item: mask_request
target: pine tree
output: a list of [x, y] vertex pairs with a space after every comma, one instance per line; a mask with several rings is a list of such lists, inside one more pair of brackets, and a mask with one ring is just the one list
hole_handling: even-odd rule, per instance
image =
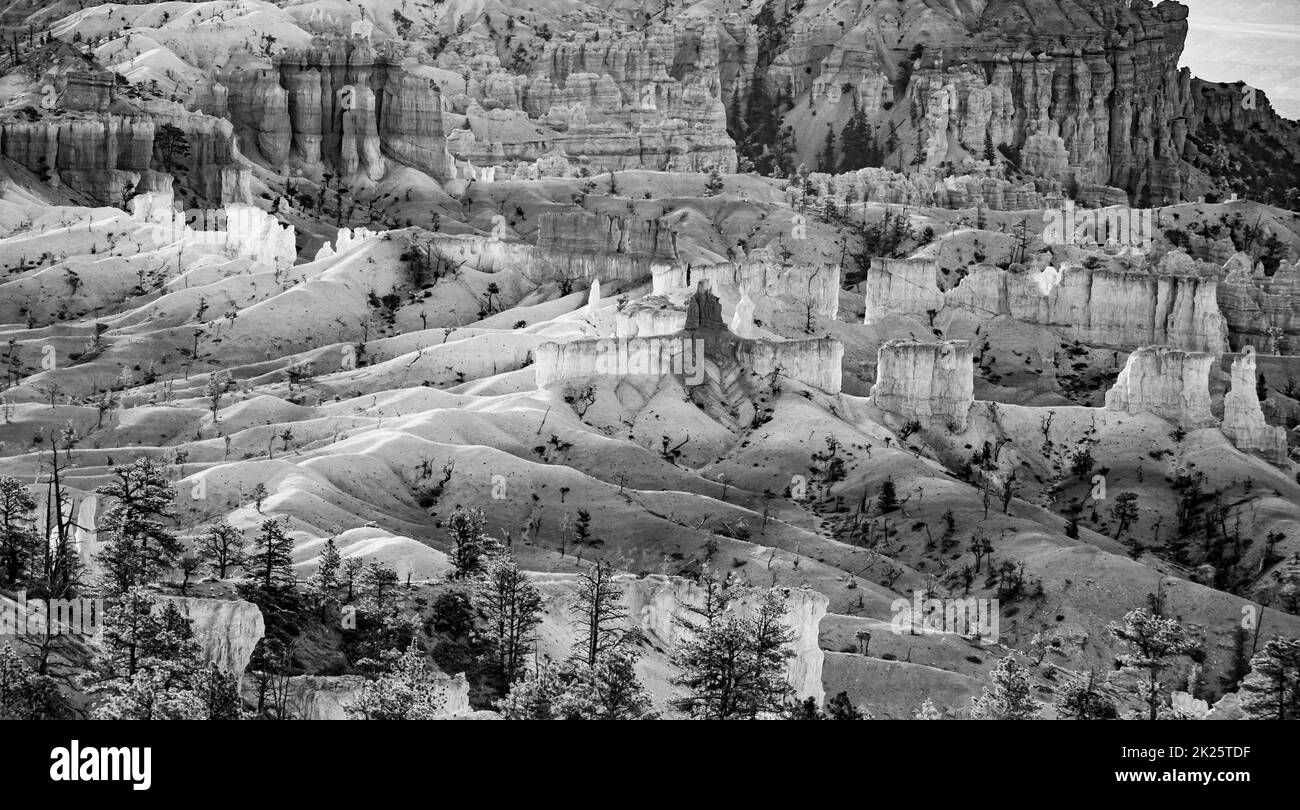
[[0, 564], [3, 564], [4, 584], [16, 586], [25, 575], [33, 561], [41, 540], [34, 528], [34, 511], [37, 503], [29, 490], [19, 479], [4, 475], [0, 480]]
[[878, 500], [878, 509], [881, 514], [887, 513], [897, 508], [898, 504], [895, 485], [891, 478], [887, 478], [881, 485], [880, 494]]
[[254, 542], [254, 551], [247, 558], [246, 570], [260, 588], [266, 592], [281, 590], [292, 585], [296, 580], [292, 567], [293, 540], [286, 534], [287, 522], [275, 519], [269, 519], [262, 522], [260, 533]]
[[307, 586], [313, 596], [320, 611], [321, 621], [325, 620], [326, 609], [331, 602], [335, 601], [334, 592], [339, 586], [340, 571], [342, 564], [341, 556], [332, 537], [327, 539], [318, 559], [317, 569], [308, 577]]
[[866, 716], [852, 702], [845, 691], [841, 691], [828, 701], [826, 707], [826, 715], [829, 720], [863, 720]]
[[972, 715], [973, 719], [1024, 720], [1036, 718], [1042, 704], [1032, 697], [1029, 672], [1017, 663], [1013, 653], [1001, 659], [990, 674], [991, 683], [972, 704]]
[[1251, 660], [1251, 672], [1242, 680], [1239, 689], [1243, 719], [1300, 720], [1300, 639], [1277, 639], [1271, 640]]
[[163, 525], [173, 518], [172, 505], [175, 494], [161, 465], [147, 458], [140, 458], [133, 465], [114, 467], [114, 480], [95, 491], [113, 503], [100, 521], [99, 528], [110, 536], [109, 546], [98, 558], [104, 570], [104, 587], [111, 594], [119, 594], [134, 586], [153, 582], [176, 565], [183, 548], [179, 539]]
[[423, 720], [434, 719], [445, 714], [448, 696], [446, 688], [429, 667], [424, 655], [412, 640], [403, 653], [391, 650], [382, 653], [380, 660], [364, 659], [358, 662], [359, 666], [381, 669], [381, 674], [363, 687], [355, 701], [343, 707], [350, 719], [378, 720]]
[[196, 544], [201, 558], [219, 579], [225, 579], [231, 569], [244, 565], [244, 555], [243, 551], [244, 539], [240, 531], [223, 519], [211, 527], [198, 539]]
[[1146, 607], [1135, 609], [1126, 614], [1122, 623], [1111, 623], [1107, 629], [1112, 636], [1128, 645], [1131, 651], [1117, 656], [1115, 661], [1126, 671], [1146, 675], [1139, 691], [1142, 698], [1149, 706], [1149, 720], [1157, 719], [1162, 701], [1160, 675], [1178, 658], [1193, 653], [1199, 646], [1175, 619], [1153, 615]]
[[613, 580], [614, 568], [605, 560], [598, 560], [579, 574], [578, 589], [572, 609], [575, 618], [572, 622], [576, 630], [572, 656], [590, 667], [596, 666], [598, 658], [603, 654], [616, 648], [623, 640], [624, 635], [621, 626], [628, 616], [622, 602], [622, 588]]
[[472, 592], [472, 602], [485, 618], [486, 629], [483, 634], [485, 640], [494, 653], [499, 674], [506, 685], [513, 683], [523, 671], [524, 657], [533, 637], [534, 630], [541, 620], [542, 601], [540, 592], [517, 566], [509, 554], [495, 554], [486, 562], [484, 575]]
[[694, 617], [684, 617], [677, 620], [686, 632], [672, 652], [672, 658], [681, 671], [672, 683], [687, 689], [686, 696], [673, 700], [672, 706], [696, 718], [704, 719], [755, 718], [761, 713], [778, 713], [785, 709], [793, 691], [786, 678], [786, 664], [794, 652], [789, 648], [795, 633], [782, 622], [787, 609], [781, 596], [775, 591], [763, 591], [749, 618], [743, 618], [729, 610], [731, 585], [707, 575], [702, 582], [705, 592], [703, 605], [687, 608]]
[[709, 167], [705, 185], [705, 196], [715, 196], [720, 193], [724, 187], [724, 183], [722, 174], [716, 165]]
[[1058, 716], [1063, 719], [1088, 720], [1099, 720], [1118, 719], [1118, 711], [1113, 701], [1095, 689], [1095, 673], [1090, 672], [1085, 676], [1077, 676], [1072, 678], [1063, 685], [1054, 703]]
[[943, 716], [931, 699], [926, 698], [922, 703], [915, 715], [913, 719], [920, 720], [942, 720]]
[[62, 719], [71, 715], [66, 700], [59, 691], [57, 682], [52, 677], [36, 673], [10, 645], [6, 643], [0, 650], [0, 720], [25, 720]]
[[991, 130], [985, 132], [985, 137], [983, 151], [983, 160], [987, 162], [991, 165], [996, 165], [996, 151], [994, 148]]
[[484, 570], [486, 558], [500, 549], [500, 544], [485, 533], [485, 517], [482, 509], [468, 509], [458, 506], [448, 520], [447, 530], [451, 538], [452, 548], [451, 560], [453, 565], [452, 578], [462, 578], [471, 576]]
[[824, 173], [831, 174], [835, 172], [836, 160], [835, 162], [836, 146], [835, 134], [828, 124], [822, 150], [819, 154], [817, 160], [817, 171]]

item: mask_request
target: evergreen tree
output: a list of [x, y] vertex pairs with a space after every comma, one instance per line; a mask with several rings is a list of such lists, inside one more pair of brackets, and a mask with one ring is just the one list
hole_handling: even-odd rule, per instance
[[599, 657], [620, 645], [623, 640], [622, 623], [628, 616], [622, 602], [623, 594], [622, 589], [613, 579], [614, 571], [612, 566], [604, 560], [598, 560], [579, 574], [578, 589], [572, 609], [575, 618], [572, 622], [576, 630], [572, 657], [594, 668]]
[[1117, 656], [1116, 661], [1124, 671], [1146, 675], [1138, 691], [1149, 707], [1148, 719], [1157, 720], [1162, 701], [1160, 676], [1178, 658], [1193, 653], [1199, 646], [1176, 620], [1152, 614], [1146, 607], [1135, 609], [1126, 614], [1122, 623], [1112, 622], [1107, 629], [1111, 635], [1129, 646], [1130, 652]]
[[241, 532], [223, 519], [211, 527], [198, 539], [196, 544], [200, 557], [219, 579], [224, 579], [233, 568], [242, 567], [245, 561], [243, 551], [244, 539]]
[[69, 707], [59, 690], [56, 681], [48, 675], [41, 675], [34, 671], [7, 642], [0, 650], [0, 720], [24, 720], [63, 719], [70, 715]]
[[256, 583], [265, 592], [273, 592], [292, 586], [296, 580], [292, 567], [293, 540], [286, 533], [287, 523], [276, 519], [269, 519], [262, 522], [260, 533], [254, 541], [254, 550], [247, 558], [246, 570]]
[[380, 660], [364, 659], [357, 665], [381, 669], [381, 675], [364, 686], [355, 701], [343, 707], [350, 719], [378, 720], [426, 720], [436, 718], [446, 713], [447, 690], [435, 673], [428, 666], [425, 656], [412, 640], [404, 652], [384, 651]]
[[464, 578], [483, 571], [487, 557], [500, 549], [500, 544], [485, 532], [485, 517], [482, 509], [468, 509], [458, 506], [448, 520], [447, 529], [452, 541], [452, 550], [453, 578]]
[[672, 682], [688, 691], [686, 695], [671, 702], [675, 708], [699, 719], [755, 718], [761, 713], [775, 713], [784, 710], [792, 690], [785, 676], [786, 662], [794, 654], [789, 647], [795, 632], [781, 623], [787, 609], [777, 591], [766, 591], [760, 596], [751, 618], [742, 618], [729, 610], [731, 585], [707, 576], [702, 583], [705, 589], [705, 605], [688, 607], [695, 618], [678, 619], [686, 633], [673, 651], [672, 658], [682, 672]]
[[1088, 720], [1099, 720], [1118, 719], [1118, 711], [1113, 701], [1095, 689], [1095, 673], [1090, 672], [1085, 676], [1073, 677], [1062, 686], [1054, 705], [1059, 717], [1063, 719]]
[[972, 704], [972, 715], [973, 719], [1024, 720], [1036, 718], [1042, 704], [1032, 697], [1029, 672], [1017, 663], [1013, 653], [1001, 659], [990, 674], [991, 683]]
[[140, 458], [132, 465], [114, 467], [114, 480], [96, 490], [98, 494], [110, 500], [112, 505], [100, 520], [99, 529], [110, 536], [108, 547], [97, 558], [104, 571], [103, 586], [110, 595], [120, 594], [133, 587], [154, 581], [175, 566], [183, 549], [181, 542], [163, 523], [173, 519], [172, 505], [175, 494], [161, 465], [147, 458]]
[[846, 692], [841, 691], [828, 701], [826, 707], [826, 715], [829, 720], [864, 720], [865, 716], [851, 701]]
[[1300, 639], [1279, 639], [1270, 640], [1251, 660], [1251, 671], [1242, 681], [1239, 688], [1243, 718], [1248, 719], [1294, 720], [1300, 718]]
[[29, 490], [19, 479], [4, 475], [0, 480], [0, 562], [3, 566], [3, 582], [8, 585], [17, 585], [31, 567], [41, 539], [34, 528], [34, 513], [36, 502]]
[[475, 585], [472, 595], [473, 604], [485, 618], [486, 627], [483, 636], [494, 655], [499, 674], [507, 686], [517, 680], [523, 670], [525, 654], [532, 641], [534, 630], [541, 620], [542, 601], [540, 592], [517, 566], [509, 555], [504, 553], [491, 556], [485, 565], [484, 576]]
[[824, 173], [831, 174], [835, 172], [836, 163], [835, 159], [836, 153], [836, 141], [834, 132], [828, 124], [825, 138], [822, 149], [817, 158], [817, 171]]

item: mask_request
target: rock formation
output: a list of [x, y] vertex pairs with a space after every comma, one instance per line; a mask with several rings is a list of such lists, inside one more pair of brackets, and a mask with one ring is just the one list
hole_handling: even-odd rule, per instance
[[656, 267], [653, 274], [653, 294], [662, 295], [673, 289], [689, 288], [703, 279], [714, 291], [740, 297], [742, 289], [749, 291], [750, 295], [780, 298], [797, 305], [811, 305], [814, 312], [827, 318], [834, 318], [838, 311], [840, 287], [840, 268], [835, 265], [782, 264], [766, 250], [755, 250], [747, 259], [737, 262], [687, 266], [680, 262]]
[[1168, 345], [1192, 351], [1220, 353], [1228, 348], [1228, 328], [1217, 301], [1218, 283], [1214, 278], [1189, 275], [1164, 275], [1155, 272], [1096, 270], [1066, 265], [1059, 269], [1013, 272], [985, 265], [976, 266], [946, 293], [940, 290], [938, 263], [928, 259], [884, 260], [875, 261], [865, 283], [866, 323], [873, 324], [889, 314], [906, 315], [942, 324], [946, 311], [965, 310], [986, 318], [1007, 317], [1024, 322], [1059, 328], [1067, 337], [1092, 345], [1129, 349], [1147, 345]]
[[1137, 414], [1148, 413], [1156, 415], [1188, 431], [1218, 425], [1210, 410], [1209, 373], [1215, 358], [1213, 354], [1153, 346], [1139, 349], [1131, 354], [1113, 386], [1106, 394], [1105, 403], [1106, 410]]
[[883, 343], [878, 352], [876, 381], [871, 392], [872, 401], [880, 409], [905, 421], [917, 420], [923, 428], [949, 428], [958, 433], [965, 429], [970, 408], [973, 403], [973, 352], [968, 342], [950, 341], [931, 343], [896, 340]]
[[[365, 678], [356, 675], [326, 676], [305, 675], [289, 677], [285, 685], [286, 694], [285, 702], [294, 720], [350, 720], [346, 708], [357, 700], [367, 682]], [[463, 672], [453, 677], [436, 672], [435, 687], [445, 695], [445, 707], [440, 716], [451, 717], [469, 713], [469, 684]], [[244, 682], [245, 699], [257, 700], [249, 682]]]
[[1229, 327], [1234, 349], [1252, 346], [1261, 352], [1270, 354], [1293, 353], [1300, 349], [1300, 263], [1281, 262], [1272, 276], [1267, 276], [1261, 267], [1253, 267], [1248, 256], [1239, 253], [1230, 258], [1224, 268], [1225, 277], [1218, 286], [1218, 301]]
[[418, 72], [417, 66], [394, 49], [377, 51], [360, 38], [316, 40], [311, 48], [284, 52], [271, 61], [253, 60], [229, 66], [211, 83], [200, 88], [191, 102], [211, 113], [229, 116], [245, 154], [277, 171], [296, 170], [314, 177], [325, 168], [350, 178], [359, 174], [377, 181], [386, 175], [388, 157], [420, 170], [441, 181], [453, 176], [443, 131], [442, 98], [438, 85]]
[[[170, 183], [163, 170], [184, 170], [207, 203], [216, 205], [250, 200], [248, 171], [239, 164], [231, 126], [227, 121], [197, 114], [167, 118], [96, 113], [67, 114], [36, 120], [0, 120], [0, 153], [26, 167], [55, 187], [66, 187], [85, 194], [98, 204], [118, 206], [133, 193], [169, 189]], [[188, 154], [177, 167], [165, 164], [175, 157], [162, 158], [155, 136], [164, 123], [179, 127], [188, 143]]]
[[463, 73], [465, 92], [450, 97], [450, 108], [467, 120], [468, 128], [451, 130], [447, 146], [456, 159], [477, 165], [533, 163], [557, 152], [578, 157], [595, 173], [638, 168], [674, 171], [700, 171], [711, 166], [734, 172], [736, 165], [735, 147], [727, 132], [720, 66], [718, 26], [696, 19], [682, 19], [667, 23], [653, 23], [639, 31], [617, 22], [586, 23], [547, 39], [528, 76], [503, 68], [494, 43], [471, 36], [456, 41], [438, 58], [439, 65]]
[[254, 649], [265, 633], [265, 625], [261, 611], [255, 604], [241, 600], [230, 600], [169, 596], [158, 597], [176, 603], [182, 614], [191, 621], [195, 636], [205, 660], [215, 664], [225, 671], [237, 674], [243, 673], [251, 659]]
[[[595, 377], [616, 378], [662, 378], [670, 375], [682, 377], [689, 387], [713, 382], [723, 389], [732, 389], [745, 376], [754, 381], [776, 382], [778, 378], [796, 381], [835, 395], [841, 392], [843, 344], [831, 339], [780, 341], [741, 339], [727, 329], [718, 299], [709, 292], [706, 281], [700, 281], [695, 294], [687, 301], [680, 331], [672, 334], [642, 335], [643, 319], [634, 314], [620, 320], [620, 334], [634, 332], [642, 336], [575, 340], [565, 343], [546, 342], [538, 346], [535, 356], [535, 379], [539, 389]], [[643, 318], [655, 332], [659, 316], [650, 314]], [[662, 323], [676, 323], [676, 314]]]
[[1254, 350], [1249, 348], [1232, 363], [1230, 387], [1224, 398], [1223, 432], [1238, 449], [1259, 453], [1273, 463], [1282, 463], [1287, 457], [1287, 443], [1285, 428], [1267, 425], [1256, 390], [1256, 363]]
[[925, 317], [942, 309], [946, 300], [938, 287], [939, 269], [937, 261], [926, 259], [882, 259], [874, 260], [863, 288], [866, 307], [865, 324], [874, 324], [890, 314], [898, 314]]

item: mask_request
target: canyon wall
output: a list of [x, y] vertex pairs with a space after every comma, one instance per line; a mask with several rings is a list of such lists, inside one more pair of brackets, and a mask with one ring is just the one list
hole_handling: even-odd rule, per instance
[[866, 311], [865, 324], [877, 323], [888, 315], [902, 315], [928, 317], [932, 313], [936, 314], [944, 307], [945, 299], [939, 288], [939, 265], [935, 259], [895, 259], [874, 259], [863, 286]]
[[583, 211], [566, 211], [562, 212], [544, 212], [539, 215], [537, 245], [541, 250], [568, 251], [582, 253], [612, 253], [670, 261], [677, 257], [676, 234], [657, 219], [626, 217]]
[[683, 376], [687, 385], [702, 385], [708, 372], [708, 360], [722, 367], [734, 362], [758, 378], [770, 378], [774, 375], [811, 386], [836, 395], [841, 391], [843, 345], [836, 340], [822, 339], [783, 342], [695, 337], [689, 331], [678, 334], [631, 338], [604, 338], [540, 344], [535, 353], [536, 384], [540, 388], [598, 377], [606, 378]]
[[752, 298], [762, 297], [783, 298], [801, 305], [811, 303], [814, 312], [831, 319], [837, 315], [840, 289], [840, 268], [836, 265], [783, 265], [771, 256], [752, 256], [739, 262], [687, 266], [679, 262], [654, 268], [653, 294], [661, 295], [674, 288], [694, 288], [702, 279], [716, 292], [724, 292], [738, 299], [745, 292]]
[[1281, 262], [1272, 276], [1267, 276], [1261, 267], [1252, 267], [1249, 257], [1237, 253], [1224, 265], [1225, 278], [1218, 284], [1218, 301], [1231, 331], [1234, 350], [1250, 345], [1264, 354], [1292, 354], [1300, 352], [1300, 263]]
[[534, 283], [542, 283], [564, 280], [586, 281], [597, 280], [606, 283], [617, 281], [634, 281], [650, 277], [658, 261], [649, 257], [616, 253], [576, 252], [557, 249], [546, 249], [521, 242], [473, 235], [450, 235], [438, 233], [424, 240], [433, 256], [443, 259], [453, 267], [465, 265], [481, 272], [492, 273], [508, 268], [516, 270]]
[[1105, 410], [1135, 414], [1152, 413], [1185, 430], [1193, 430], [1218, 425], [1210, 409], [1209, 374], [1215, 355], [1201, 352], [1190, 352], [1172, 348], [1151, 346], [1139, 349], [1130, 354], [1125, 366], [1105, 398]]
[[[132, 193], [156, 191], [171, 187], [163, 170], [185, 171], [194, 187], [208, 205], [250, 201], [248, 170], [240, 165], [230, 122], [202, 115], [162, 116], [127, 116], [103, 113], [83, 113], [35, 120], [6, 120], [0, 123], [0, 153], [24, 166], [55, 187], [66, 187], [87, 195], [98, 204], [121, 206]], [[180, 128], [188, 145], [188, 154], [180, 156], [157, 136], [164, 123]]]
[[577, 157], [594, 173], [628, 169], [700, 171], [713, 165], [728, 173], [736, 168], [734, 145], [727, 132], [720, 71], [718, 26], [696, 19], [680, 19], [635, 30], [618, 21], [587, 22], [544, 38], [541, 54], [526, 68], [516, 65], [503, 67], [494, 42], [472, 36], [456, 40], [438, 58], [438, 65], [461, 73], [465, 80], [463, 91], [449, 98], [451, 109], [467, 118], [469, 127], [451, 131], [447, 146], [457, 159], [482, 166], [534, 162], [557, 154]]
[[287, 50], [273, 60], [253, 59], [227, 67], [213, 81], [198, 88], [191, 104], [231, 119], [244, 154], [281, 173], [294, 169], [313, 176], [325, 168], [349, 178], [362, 175], [374, 181], [385, 177], [388, 158], [421, 170], [440, 181], [452, 176], [443, 129], [441, 89], [397, 49], [375, 49], [362, 39], [317, 39], [310, 48]]
[[940, 291], [938, 262], [926, 259], [882, 260], [874, 262], [863, 287], [866, 300], [865, 323], [872, 324], [891, 313], [942, 321], [945, 313], [960, 309], [986, 318], [1005, 317], [1059, 329], [1069, 338], [1093, 345], [1128, 349], [1150, 345], [1167, 345], [1191, 351], [1221, 353], [1228, 348], [1228, 324], [1219, 308], [1218, 281], [1212, 277], [1133, 271], [1094, 270], [1072, 266], [1013, 272], [986, 265], [975, 266], [948, 292]]
[[876, 380], [871, 392], [872, 401], [880, 409], [905, 421], [917, 420], [924, 429], [947, 428], [959, 432], [965, 429], [970, 408], [974, 402], [973, 381], [973, 352], [968, 342], [950, 341], [932, 343], [896, 340], [883, 343], [878, 352]]

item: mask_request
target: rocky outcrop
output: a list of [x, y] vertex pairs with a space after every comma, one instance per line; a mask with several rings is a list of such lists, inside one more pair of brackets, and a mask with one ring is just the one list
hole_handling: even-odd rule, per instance
[[198, 89], [191, 103], [230, 118], [245, 154], [280, 172], [295, 170], [315, 177], [325, 168], [349, 178], [364, 176], [373, 181], [385, 177], [388, 158], [424, 171], [440, 181], [452, 176], [443, 128], [441, 89], [400, 52], [390, 49], [376, 50], [360, 38], [317, 39], [310, 48], [285, 51], [273, 60], [251, 60], [229, 66], [213, 82]]
[[[1049, 270], [1014, 272], [979, 265], [945, 296], [945, 307], [956, 307], [991, 316], [1006, 316], [1020, 321], [1061, 328], [1070, 338], [1093, 345], [1126, 349], [1149, 345], [1166, 345], [1191, 351], [1221, 353], [1227, 349], [1227, 325], [1217, 305], [1217, 280], [1208, 277], [1089, 269], [1066, 264], [1051, 278], [1045, 275]], [[897, 294], [916, 298], [919, 294], [902, 289]]]
[[571, 212], [544, 212], [539, 215], [537, 245], [541, 250], [620, 254], [668, 261], [676, 258], [676, 234], [657, 219], [623, 217], [584, 211]]
[[782, 298], [798, 305], [810, 305], [817, 314], [833, 319], [837, 315], [840, 289], [840, 268], [836, 265], [787, 265], [779, 262], [765, 251], [756, 250], [744, 261], [706, 265], [685, 265], [680, 262], [655, 268], [653, 276], [654, 295], [662, 295], [672, 289], [693, 288], [700, 280], [708, 283], [713, 291], [739, 298], [746, 292], [752, 297]]
[[468, 128], [453, 131], [448, 148], [457, 159], [478, 165], [531, 163], [559, 151], [583, 161], [595, 172], [640, 168], [673, 171], [698, 171], [711, 166], [734, 172], [736, 165], [734, 145], [726, 130], [726, 111], [722, 94], [718, 27], [698, 19], [684, 19], [634, 30], [619, 22], [586, 23], [548, 38], [527, 74], [503, 68], [494, 42], [475, 36], [461, 37], [439, 56], [439, 65], [465, 75], [464, 93], [451, 99], [451, 108], [467, 118]]
[[538, 284], [561, 281], [587, 281], [598, 279], [603, 283], [640, 280], [650, 277], [659, 261], [648, 257], [621, 253], [587, 252], [543, 248], [521, 242], [483, 236], [436, 234], [423, 240], [432, 258], [443, 261], [452, 267], [465, 266], [488, 274], [509, 268]]
[[1224, 413], [1222, 427], [1224, 433], [1238, 449], [1258, 453], [1273, 463], [1281, 463], [1287, 459], [1287, 443], [1285, 428], [1267, 424], [1256, 390], [1256, 364], [1254, 350], [1248, 348], [1246, 352], [1233, 361], [1230, 373], [1230, 388], [1224, 397]]
[[[287, 678], [285, 703], [292, 718], [302, 720], [348, 720], [347, 707], [357, 700], [367, 682], [365, 678], [355, 675], [333, 676], [320, 676], [306, 675]], [[437, 672], [434, 677], [434, 689], [441, 692], [446, 700], [441, 716], [451, 717], [469, 714], [469, 684], [463, 672], [453, 677]], [[244, 683], [246, 697], [256, 699], [250, 688], [251, 683]]]
[[1113, 386], [1106, 394], [1105, 403], [1106, 410], [1135, 414], [1151, 413], [1187, 431], [1218, 425], [1210, 409], [1209, 374], [1215, 355], [1154, 346], [1138, 349], [1131, 354]]
[[872, 401], [879, 408], [905, 422], [915, 420], [924, 428], [946, 428], [959, 432], [965, 429], [969, 412], [974, 400], [973, 383], [973, 353], [969, 343], [962, 341], [928, 343], [913, 341], [888, 341], [881, 346], [878, 352], [876, 381], [871, 392]]
[[[166, 168], [186, 171], [197, 191], [211, 204], [250, 201], [248, 171], [239, 164], [230, 122], [202, 115], [164, 116], [129, 116], [88, 112], [34, 120], [7, 120], [0, 122], [0, 153], [29, 169], [55, 187], [66, 187], [91, 197], [96, 203], [119, 206], [130, 193], [155, 191], [169, 187], [169, 179], [162, 173]], [[189, 147], [185, 157], [157, 141], [158, 130], [166, 123], [180, 128]]]
[[225, 671], [238, 674], [245, 670], [256, 646], [265, 633], [265, 623], [260, 609], [253, 603], [241, 600], [228, 600], [170, 596], [163, 596], [158, 599], [174, 602], [183, 614], [191, 621], [194, 634], [205, 660], [215, 664]]
[[866, 309], [865, 324], [874, 324], [891, 314], [928, 317], [939, 312], [945, 304], [945, 298], [939, 288], [939, 267], [937, 261], [928, 259], [874, 259], [863, 287]]
[[133, 221], [151, 226], [149, 235], [156, 245], [180, 244], [187, 248], [200, 248], [252, 259], [270, 268], [285, 269], [291, 266], [297, 258], [294, 226], [283, 224], [273, 215], [253, 205], [229, 204], [218, 210], [176, 211], [172, 193], [169, 189], [135, 196], [130, 202]]
[[865, 323], [875, 323], [889, 315], [906, 315], [942, 325], [952, 313], [959, 310], [987, 318], [1003, 317], [1060, 329], [1069, 338], [1092, 345], [1129, 349], [1149, 345], [1168, 345], [1190, 351], [1224, 352], [1228, 345], [1228, 328], [1218, 304], [1218, 282], [1212, 277], [1084, 268], [1071, 265], [1055, 268], [1009, 271], [986, 265], [975, 266], [952, 289], [940, 291], [938, 262], [929, 259], [875, 260], [863, 286], [866, 308]]
[[1272, 276], [1265, 275], [1262, 266], [1253, 266], [1249, 256], [1238, 253], [1229, 259], [1224, 268], [1225, 277], [1218, 287], [1218, 302], [1227, 321], [1234, 349], [1251, 346], [1264, 353], [1274, 354], [1295, 353], [1300, 350], [1300, 263], [1281, 262]]

